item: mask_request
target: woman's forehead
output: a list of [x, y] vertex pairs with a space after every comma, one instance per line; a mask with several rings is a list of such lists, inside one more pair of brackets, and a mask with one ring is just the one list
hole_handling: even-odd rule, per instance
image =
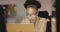
[[38, 10], [34, 7], [28, 7], [27, 10]]
[[34, 13], [38, 12], [34, 10], [30, 10], [26, 12], [30, 13], [28, 12], [32, 13]]
[[34, 12], [38, 11], [34, 8], [27, 8], [27, 10], [26, 8], [27, 12]]
[[30, 7], [26, 9], [26, 12], [30, 14], [35, 13], [37, 12], [36, 8]]

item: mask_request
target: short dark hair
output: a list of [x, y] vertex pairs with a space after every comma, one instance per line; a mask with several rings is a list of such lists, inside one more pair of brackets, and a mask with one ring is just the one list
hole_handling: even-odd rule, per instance
[[41, 6], [40, 2], [39, 2], [35, 0], [26, 0], [25, 4], [24, 2], [24, 7], [27, 8], [27, 7], [32, 5], [33, 6], [31, 7], [36, 6], [37, 9], [41, 8]]

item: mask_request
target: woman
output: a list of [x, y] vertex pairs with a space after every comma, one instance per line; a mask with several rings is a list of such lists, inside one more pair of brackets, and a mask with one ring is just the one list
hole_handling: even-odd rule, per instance
[[38, 14], [38, 9], [41, 8], [41, 5], [38, 1], [34, 0], [27, 0], [24, 5], [24, 6], [26, 9], [26, 17], [27, 15], [26, 19], [23, 19], [21, 23], [23, 24], [27, 24], [34, 23], [35, 31], [36, 32], [46, 32], [46, 28], [47, 20], [45, 18], [41, 18], [41, 16], [39, 19]]

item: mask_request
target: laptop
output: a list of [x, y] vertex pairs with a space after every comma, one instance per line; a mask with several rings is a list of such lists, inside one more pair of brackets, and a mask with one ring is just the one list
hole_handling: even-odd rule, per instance
[[34, 24], [6, 24], [7, 32], [34, 32]]

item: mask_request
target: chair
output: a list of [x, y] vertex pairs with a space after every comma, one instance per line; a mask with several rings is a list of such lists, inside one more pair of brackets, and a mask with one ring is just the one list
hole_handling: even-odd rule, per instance
[[47, 11], [39, 11], [38, 16], [39, 17], [48, 18], [49, 15]]

